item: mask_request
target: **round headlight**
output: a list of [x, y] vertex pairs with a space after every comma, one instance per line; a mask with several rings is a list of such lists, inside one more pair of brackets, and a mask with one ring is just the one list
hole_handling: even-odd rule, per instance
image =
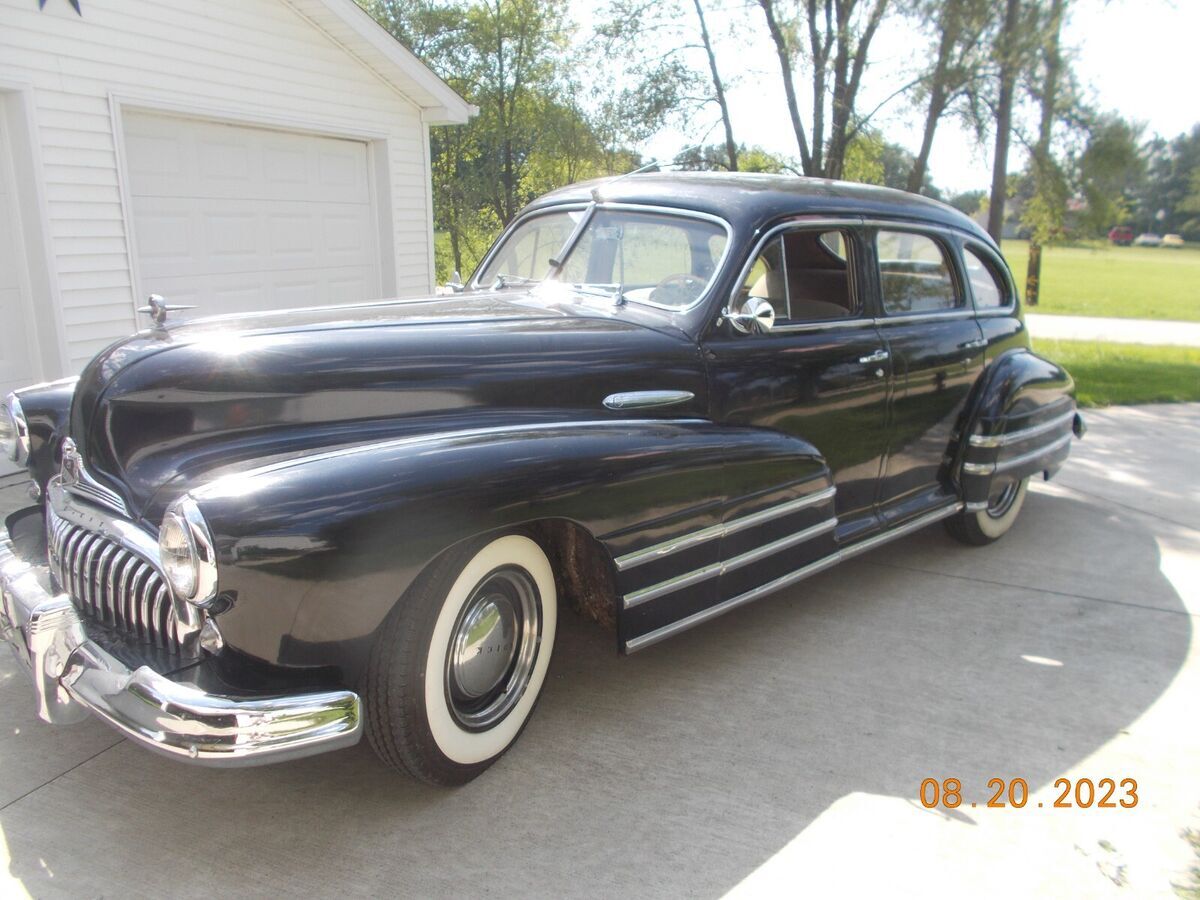
[[159, 534], [159, 551], [162, 567], [175, 593], [184, 599], [190, 600], [195, 596], [198, 577], [198, 554], [190, 529], [183, 515], [176, 511], [169, 511], [164, 517]]
[[0, 409], [0, 454], [15, 462], [21, 463], [28, 457], [29, 447], [29, 437], [28, 426], [18, 398], [15, 393], [9, 393]]
[[8, 406], [4, 405], [0, 410], [0, 455], [11, 460], [15, 460], [17, 455], [17, 429]]
[[161, 567], [169, 582], [175, 596], [201, 608], [208, 607], [217, 596], [217, 570], [215, 546], [206, 522], [198, 506], [190, 496], [185, 495], [168, 508], [159, 530], [159, 552]]

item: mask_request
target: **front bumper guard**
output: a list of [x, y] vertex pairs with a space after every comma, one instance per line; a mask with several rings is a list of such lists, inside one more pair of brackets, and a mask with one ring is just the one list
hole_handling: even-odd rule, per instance
[[212, 694], [171, 680], [143, 665], [133, 671], [88, 638], [83, 620], [66, 594], [50, 594], [46, 567], [28, 563], [19, 556], [8, 534], [0, 529], [0, 633], [33, 679], [38, 717], [51, 724], [77, 723], [91, 712], [136, 743], [173, 758], [209, 766], [234, 767], [265, 764], [317, 754], [357, 743], [362, 733], [361, 701], [357, 694], [346, 690], [249, 699]]

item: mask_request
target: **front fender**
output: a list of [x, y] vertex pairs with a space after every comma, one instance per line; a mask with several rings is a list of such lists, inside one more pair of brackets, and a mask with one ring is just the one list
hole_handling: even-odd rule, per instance
[[78, 377], [72, 377], [57, 381], [21, 388], [14, 392], [19, 400], [29, 431], [29, 457], [22, 461], [40, 490], [44, 491], [49, 480], [59, 470], [61, 443], [66, 435], [71, 405]]
[[960, 443], [956, 463], [964, 499], [969, 509], [985, 509], [995, 478], [1010, 480], [1042, 472], [1049, 478], [1059, 469], [1069, 454], [1071, 436], [1076, 420], [1073, 379], [1065, 369], [1025, 348], [1017, 348], [1002, 354], [983, 373]]
[[565, 423], [459, 431], [375, 443], [312, 456], [221, 479], [192, 492], [214, 534], [221, 569], [220, 589], [233, 604], [218, 619], [229, 645], [256, 658], [285, 665], [338, 665], [348, 681], [366, 655], [367, 645], [386, 615], [429, 561], [464, 539], [537, 520], [564, 519], [577, 523], [599, 539], [610, 557], [719, 523], [728, 507], [741, 505], [746, 497], [786, 491], [788, 484], [827, 478], [827, 469], [812, 446], [770, 433], [755, 429], [733, 429], [702, 420], [633, 420]]

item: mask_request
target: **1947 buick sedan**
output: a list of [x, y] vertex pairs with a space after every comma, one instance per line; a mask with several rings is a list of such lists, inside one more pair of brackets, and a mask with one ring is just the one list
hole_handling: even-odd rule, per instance
[[6, 450], [29, 470], [37, 504], [10, 517], [0, 547], [4, 634], [32, 675], [40, 718], [60, 724], [94, 713], [134, 741], [184, 761], [239, 766], [310, 755], [368, 739], [385, 762], [434, 784], [460, 784], [478, 775], [510, 746], [528, 720], [548, 672], [560, 610], [572, 609], [614, 630], [619, 652], [637, 652], [887, 541], [939, 521], [966, 544], [988, 544], [1014, 526], [1031, 477], [1056, 473], [1083, 427], [1066, 371], [1031, 352], [1011, 275], [995, 243], [968, 218], [937, 202], [881, 188], [772, 176], [645, 174], [569, 187], [535, 201], [501, 236], [468, 284], [436, 298], [172, 321], [168, 305], [152, 297], [153, 327], [104, 350], [78, 378], [19, 390], [6, 399]]

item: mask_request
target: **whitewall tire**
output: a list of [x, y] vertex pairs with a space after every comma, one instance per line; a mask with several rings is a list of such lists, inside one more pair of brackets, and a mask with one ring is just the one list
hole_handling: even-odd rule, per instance
[[369, 740], [384, 761], [421, 779], [442, 785], [463, 784], [487, 768], [516, 740], [532, 713], [546, 676], [556, 634], [557, 602], [553, 569], [543, 549], [527, 534], [513, 533], [468, 544], [437, 559], [413, 585], [385, 623], [373, 649], [364, 693]]
[[970, 545], [981, 546], [994, 542], [1011, 530], [1019, 515], [1024, 503], [1030, 478], [1025, 478], [998, 484], [989, 499], [987, 508], [974, 511], [964, 511], [946, 521], [946, 527], [950, 534], [959, 540]]

